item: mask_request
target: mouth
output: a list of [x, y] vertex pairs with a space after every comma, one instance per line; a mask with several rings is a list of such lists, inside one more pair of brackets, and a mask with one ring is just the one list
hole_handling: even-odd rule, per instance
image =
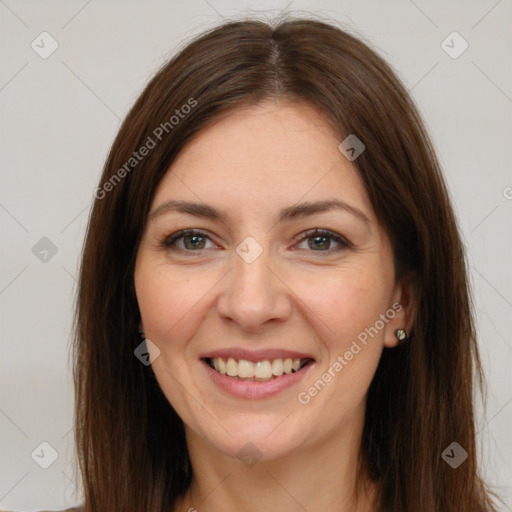
[[236, 359], [232, 357], [206, 357], [201, 359], [211, 368], [219, 374], [229, 377], [235, 381], [252, 382], [260, 382], [262, 383], [280, 379], [284, 376], [300, 372], [308, 366], [314, 363], [314, 359], [310, 358], [282, 358], [266, 359], [255, 361], [251, 361], [244, 359]]

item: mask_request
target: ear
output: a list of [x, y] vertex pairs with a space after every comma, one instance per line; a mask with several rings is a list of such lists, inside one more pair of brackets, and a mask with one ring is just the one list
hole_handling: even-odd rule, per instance
[[387, 325], [384, 340], [384, 347], [391, 348], [396, 346], [400, 343], [395, 333], [396, 329], [405, 329], [410, 337], [412, 332], [416, 310], [416, 301], [414, 285], [411, 278], [403, 278], [402, 281], [396, 284], [393, 293], [391, 304], [387, 315], [390, 320]]

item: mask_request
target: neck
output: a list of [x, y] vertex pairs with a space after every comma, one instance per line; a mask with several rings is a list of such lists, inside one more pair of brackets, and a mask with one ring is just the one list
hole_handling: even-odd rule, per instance
[[299, 447], [284, 458], [269, 460], [261, 460], [251, 467], [244, 465], [240, 460], [225, 456], [214, 449], [192, 431], [187, 428], [187, 442], [193, 473], [191, 486], [174, 508], [174, 512], [231, 512], [243, 510], [283, 512], [291, 509], [304, 510], [310, 512], [332, 510], [339, 512], [376, 512], [377, 486], [366, 478], [360, 478], [358, 488], [358, 459], [362, 428], [362, 417], [352, 419], [361, 425], [348, 425], [331, 435], [329, 439]]

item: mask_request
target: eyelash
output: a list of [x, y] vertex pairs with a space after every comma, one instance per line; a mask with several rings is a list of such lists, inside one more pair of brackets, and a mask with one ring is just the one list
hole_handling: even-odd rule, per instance
[[[331, 254], [352, 247], [352, 244], [342, 237], [331, 231], [317, 228], [314, 228], [302, 233], [295, 238], [299, 244], [300, 243], [310, 238], [321, 237], [337, 242], [340, 245], [336, 248], [323, 251], [310, 251], [315, 252]], [[193, 229], [185, 229], [168, 236], [165, 236], [161, 242], [161, 245], [166, 249], [190, 253], [199, 252], [206, 249], [200, 249], [196, 251], [176, 247], [175, 242], [180, 239], [190, 236], [199, 236], [207, 239], [213, 242], [204, 231]]]

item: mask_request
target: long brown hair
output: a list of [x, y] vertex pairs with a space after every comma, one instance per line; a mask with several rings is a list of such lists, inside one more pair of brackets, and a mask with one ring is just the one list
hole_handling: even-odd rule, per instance
[[[369, 45], [332, 22], [292, 17], [270, 23], [255, 19], [227, 22], [193, 39], [152, 78], [124, 120], [106, 161], [88, 226], [81, 267], [77, 303], [74, 357], [76, 447], [85, 497], [84, 512], [113, 511], [168, 512], [192, 481], [182, 422], [162, 393], [151, 369], [133, 355], [141, 340], [138, 334], [139, 314], [133, 280], [136, 254], [155, 189], [180, 150], [200, 130], [235, 109], [275, 97], [307, 102], [321, 109], [339, 133], [339, 141], [354, 133], [367, 147], [355, 162], [374, 208], [393, 245], [398, 280], [407, 275], [414, 284], [417, 308], [411, 340], [395, 349], [385, 349], [369, 390], [360, 458], [368, 476], [380, 484], [382, 507], [397, 511], [475, 511], [495, 510], [489, 494], [478, 475], [473, 406], [473, 382], [482, 383], [463, 245], [435, 153], [413, 101], [391, 68]], [[442, 452], [455, 441], [467, 452], [467, 460], [454, 470], [442, 457]]]

